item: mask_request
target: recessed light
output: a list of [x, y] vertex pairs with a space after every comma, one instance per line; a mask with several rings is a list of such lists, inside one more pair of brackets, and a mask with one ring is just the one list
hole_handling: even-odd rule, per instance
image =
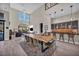
[[72, 7], [73, 7], [73, 5], [69, 6]]
[[49, 15], [51, 15], [50, 13]]
[[54, 12], [55, 14], [57, 13], [55, 12]]
[[63, 11], [63, 9], [60, 10]]

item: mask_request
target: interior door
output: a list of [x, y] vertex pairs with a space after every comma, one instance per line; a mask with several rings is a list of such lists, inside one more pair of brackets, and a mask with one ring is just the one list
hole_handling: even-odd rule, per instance
[[43, 23], [40, 23], [40, 33], [43, 33]]
[[0, 20], [0, 41], [3, 41], [4, 39], [4, 21], [2, 20]]

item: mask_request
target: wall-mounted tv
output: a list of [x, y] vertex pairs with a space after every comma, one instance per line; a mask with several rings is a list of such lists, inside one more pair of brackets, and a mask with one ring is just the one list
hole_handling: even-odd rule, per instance
[[3, 19], [4, 17], [4, 13], [0, 13], [0, 19]]

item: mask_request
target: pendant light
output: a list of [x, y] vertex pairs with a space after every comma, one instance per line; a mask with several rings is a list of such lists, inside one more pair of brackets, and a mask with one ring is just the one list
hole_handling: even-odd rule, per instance
[[[56, 15], [56, 10], [54, 13], [54, 20]], [[54, 25], [54, 30], [55, 28], [55, 23]]]
[[72, 8], [73, 6], [72, 5], [70, 6], [71, 10], [71, 20], [70, 18], [71, 22], [71, 29], [72, 27], [72, 19], [73, 21], [72, 16]]

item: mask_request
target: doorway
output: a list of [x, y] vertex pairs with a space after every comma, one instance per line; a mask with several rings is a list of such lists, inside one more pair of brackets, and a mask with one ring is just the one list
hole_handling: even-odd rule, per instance
[[43, 23], [40, 23], [40, 33], [43, 33]]
[[4, 39], [4, 20], [0, 20], [0, 41], [3, 41]]

